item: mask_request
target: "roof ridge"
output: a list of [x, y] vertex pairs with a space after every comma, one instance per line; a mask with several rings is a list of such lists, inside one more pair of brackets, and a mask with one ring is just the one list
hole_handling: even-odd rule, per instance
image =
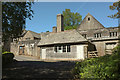
[[28, 31], [36, 34], [40, 34], [39, 33], [29, 30]]

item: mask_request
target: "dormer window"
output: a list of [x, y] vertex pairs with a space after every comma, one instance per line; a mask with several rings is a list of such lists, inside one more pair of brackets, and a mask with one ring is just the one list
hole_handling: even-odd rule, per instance
[[117, 32], [110, 32], [110, 37], [112, 37], [117, 36]]
[[90, 17], [88, 17], [88, 21], [90, 21]]
[[96, 38], [100, 38], [101, 37], [101, 33], [95, 33], [94, 36]]

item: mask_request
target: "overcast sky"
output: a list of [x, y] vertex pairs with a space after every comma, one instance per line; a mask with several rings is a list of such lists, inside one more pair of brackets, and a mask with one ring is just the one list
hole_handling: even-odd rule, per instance
[[118, 20], [116, 19], [112, 19], [108, 17], [107, 16], [111, 15], [117, 12], [118, 11], [113, 11], [109, 9], [109, 6], [113, 4], [113, 2], [35, 2], [32, 7], [32, 8], [34, 12], [35, 13], [33, 18], [32, 19], [32, 20], [27, 19], [26, 22], [26, 30], [30, 30], [38, 33], [49, 31], [51, 32], [52, 31], [52, 27], [55, 26], [56, 26], [56, 15], [58, 14], [62, 14], [62, 11], [65, 11], [65, 9], [70, 9], [72, 13], [73, 12], [77, 12], [81, 14], [79, 15], [82, 15], [82, 19], [84, 19], [85, 16], [89, 13], [95, 17], [102, 25], [103, 23], [103, 26], [108, 27], [117, 27], [118, 25]]

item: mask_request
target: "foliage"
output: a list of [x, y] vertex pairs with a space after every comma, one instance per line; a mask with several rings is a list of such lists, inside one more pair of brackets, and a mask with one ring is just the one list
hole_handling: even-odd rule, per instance
[[50, 31], [45, 31], [48, 32]]
[[117, 13], [107, 17], [114, 18], [120, 18], [120, 1], [117, 2], [113, 3], [114, 4], [109, 6], [109, 8], [112, 10], [117, 10], [118, 12]]
[[6, 51], [1, 54], [6, 54], [10, 53], [13, 54], [13, 53]]
[[72, 26], [74, 27], [70, 26], [66, 26], [64, 29], [66, 30], [75, 29], [78, 27], [76, 26]]
[[120, 43], [118, 46], [114, 48], [112, 52], [115, 53], [120, 53]]
[[20, 36], [21, 34], [23, 29], [25, 29], [25, 24], [26, 18], [27, 18], [31, 19], [33, 16], [33, 11], [31, 10], [32, 2], [2, 2], [2, 27], [3, 25], [2, 29], [2, 33], [3, 37], [2, 36], [3, 42], [8, 41], [8, 39], [21, 37]]
[[5, 51], [7, 52], [3, 52], [2, 55], [2, 64], [5, 65], [11, 63], [13, 61], [14, 55], [13, 53], [9, 52]]
[[[118, 12], [117, 13], [107, 17], [114, 18], [120, 18], [120, 1], [116, 1], [118, 2], [112, 3], [114, 4], [109, 6], [109, 8], [112, 10], [117, 10]], [[119, 29], [118, 31], [120, 31], [120, 21], [118, 25]], [[120, 38], [120, 35], [117, 37]], [[120, 45], [120, 40], [119, 43]], [[119, 20], [118, 19], [118, 21], [119, 21]]]
[[110, 78], [116, 78], [116, 79], [120, 78], [120, 67], [119, 69], [120, 65], [120, 55], [118, 49], [120, 49], [120, 47], [119, 45], [116, 49], [115, 47], [115, 52], [114, 50], [112, 55], [108, 55], [108, 54], [104, 56], [96, 58], [87, 59], [82, 62], [77, 62], [75, 68], [73, 70], [74, 75], [75, 73], [76, 78], [95, 78], [106, 79], [106, 80]]
[[63, 11], [64, 21], [64, 29], [66, 30], [73, 29], [77, 28], [77, 27], [80, 23], [82, 20], [82, 16], [78, 13], [77, 12], [75, 13], [71, 12], [70, 9], [65, 9], [65, 11]]

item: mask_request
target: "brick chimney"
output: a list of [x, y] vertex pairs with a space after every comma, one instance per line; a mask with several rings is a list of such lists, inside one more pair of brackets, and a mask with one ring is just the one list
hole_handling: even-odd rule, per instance
[[55, 33], [57, 32], [57, 27], [54, 26], [52, 32]]
[[63, 25], [63, 15], [61, 14], [57, 14], [57, 32], [65, 31], [64, 30]]

